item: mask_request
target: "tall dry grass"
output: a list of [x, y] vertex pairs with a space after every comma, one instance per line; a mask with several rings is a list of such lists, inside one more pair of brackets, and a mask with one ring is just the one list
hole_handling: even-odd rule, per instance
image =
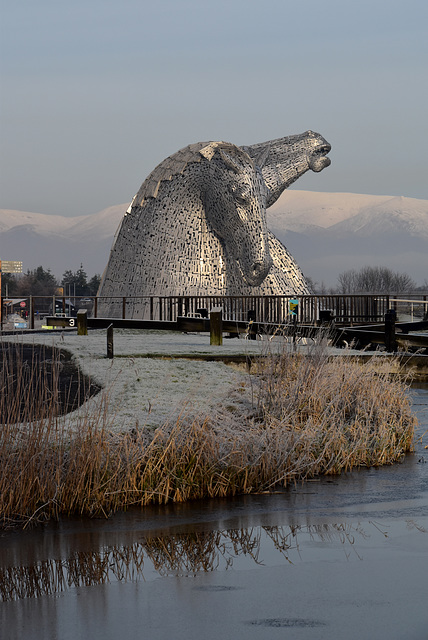
[[[257, 372], [250, 376], [247, 383], [235, 391], [234, 403], [226, 404], [211, 416], [193, 419], [183, 416], [174, 424], [167, 424], [157, 430], [149, 444], [144, 430], [121, 434], [113, 434], [109, 428], [108, 393], [101, 398], [99, 408], [91, 413], [83, 409], [77, 429], [71, 434], [61, 429], [53, 408], [44, 399], [31, 401], [34, 406], [43, 406], [40, 413], [28, 411], [25, 425], [13, 423], [10, 417], [14, 415], [9, 405], [17, 404], [17, 399], [3, 394], [0, 434], [0, 525], [4, 527], [32, 523], [66, 514], [106, 515], [134, 504], [141, 505], [265, 491], [320, 474], [340, 473], [356, 467], [389, 464], [399, 460], [411, 449], [415, 423], [405, 385], [391, 379], [374, 364], [361, 365], [346, 356], [329, 360], [325, 349], [317, 348], [305, 355], [285, 351], [280, 355], [267, 355]], [[2, 387], [7, 384], [7, 362], [1, 380]]]

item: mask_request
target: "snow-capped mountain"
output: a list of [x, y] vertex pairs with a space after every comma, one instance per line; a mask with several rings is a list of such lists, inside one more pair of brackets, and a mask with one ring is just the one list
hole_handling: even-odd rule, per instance
[[69, 217], [8, 210], [0, 210], [0, 260], [22, 260], [24, 271], [41, 265], [45, 268], [49, 268], [59, 278], [68, 268], [75, 272], [82, 263], [89, 276], [102, 272], [105, 267], [114, 235], [122, 217], [129, 205], [125, 204], [107, 208], [95, 214], [85, 216]]
[[286, 245], [298, 262], [305, 274], [319, 283], [323, 281], [330, 286], [335, 285], [338, 274], [347, 269], [365, 266], [385, 266], [395, 271], [406, 272], [420, 285], [428, 278], [428, 201], [410, 198], [339, 193], [320, 193], [289, 190], [268, 211], [268, 225], [278, 238]]
[[[382, 265], [397, 271], [405, 271], [421, 285], [428, 276], [428, 200], [419, 200], [410, 198], [343, 193], [320, 193], [289, 189], [268, 211], [268, 226], [293, 254], [306, 275], [319, 282], [323, 281], [330, 286], [335, 285], [338, 273], [350, 268], [358, 268], [365, 265]], [[88, 275], [102, 272], [107, 262], [113, 237], [128, 204], [123, 204], [110, 207], [92, 215], [68, 217], [0, 209], [0, 260], [23, 260], [24, 270], [43, 265], [59, 277], [66, 269], [77, 270], [82, 263]]]

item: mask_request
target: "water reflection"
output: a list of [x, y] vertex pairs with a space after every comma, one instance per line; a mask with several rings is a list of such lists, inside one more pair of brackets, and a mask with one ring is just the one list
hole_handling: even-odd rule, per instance
[[359, 557], [355, 544], [357, 537], [367, 538], [368, 534], [362, 527], [344, 523], [338, 524], [280, 526], [260, 526], [241, 529], [219, 530], [151, 536], [127, 546], [115, 545], [89, 551], [75, 551], [69, 557], [44, 560], [28, 566], [12, 566], [0, 568], [0, 600], [8, 601], [56, 594], [75, 587], [100, 585], [115, 581], [124, 582], [145, 580], [144, 571], [155, 571], [158, 576], [194, 576], [199, 572], [211, 572], [220, 569], [230, 569], [237, 558], [242, 557], [251, 564], [263, 564], [261, 549], [266, 542], [288, 562], [292, 563], [299, 559], [299, 538], [303, 536], [318, 544], [340, 543], [347, 558], [352, 551]]
[[0, 533], [0, 633], [13, 640], [37, 640], [41, 638], [111, 640], [122, 637], [178, 640], [232, 638], [259, 640], [276, 636], [314, 640], [328, 640], [345, 635], [348, 640], [370, 637], [394, 640], [427, 638], [428, 618], [426, 603], [426, 567], [428, 532], [428, 439], [428, 390], [415, 388], [411, 393], [419, 421], [414, 454], [406, 455], [401, 464], [379, 468], [363, 469], [337, 477], [319, 478], [272, 495], [257, 495], [135, 508], [106, 520], [71, 518], [23, 532]]

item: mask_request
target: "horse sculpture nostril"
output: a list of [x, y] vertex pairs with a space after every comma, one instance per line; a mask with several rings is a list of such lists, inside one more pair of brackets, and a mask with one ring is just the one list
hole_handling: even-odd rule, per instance
[[254, 275], [258, 275], [265, 269], [265, 265], [261, 262], [257, 262], [253, 263], [253, 273]]
[[264, 279], [269, 271], [273, 260], [269, 259], [264, 261], [257, 261], [252, 264], [251, 271], [251, 279], [253, 283], [259, 285]]

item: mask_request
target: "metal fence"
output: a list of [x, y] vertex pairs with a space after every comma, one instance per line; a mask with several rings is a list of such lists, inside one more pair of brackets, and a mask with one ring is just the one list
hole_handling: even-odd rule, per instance
[[291, 317], [295, 317], [297, 322], [303, 323], [314, 324], [323, 319], [328, 319], [329, 315], [335, 319], [336, 323], [343, 323], [348, 324], [381, 321], [389, 307], [389, 296], [371, 296], [327, 295], [325, 296], [207, 296], [195, 297], [161, 297], [151, 300], [150, 319], [169, 320], [175, 320], [179, 316], [194, 315], [208, 313], [214, 307], [221, 306], [223, 310], [223, 318], [230, 320], [245, 320], [252, 319], [259, 322], [281, 323], [289, 321]]
[[[139, 318], [159, 321], [175, 321], [178, 316], [207, 316], [213, 307], [222, 306], [224, 319], [246, 321], [252, 319], [258, 322], [280, 323], [288, 322], [292, 319], [300, 323], [315, 324], [332, 317], [337, 324], [349, 325], [381, 322], [387, 310], [392, 306], [398, 309], [416, 308], [417, 302], [425, 315], [427, 308], [426, 296], [419, 296], [419, 301], [409, 299], [405, 301], [386, 295], [310, 295], [302, 296], [172, 296], [107, 298], [91, 297], [86, 298], [54, 296], [48, 297], [30, 296], [16, 304], [3, 308], [3, 327], [11, 316], [19, 314], [30, 329], [42, 326], [44, 316], [52, 315], [76, 316], [78, 308], [86, 308], [90, 317], [100, 317], [99, 311], [107, 303], [114, 302], [115, 317], [124, 319]], [[144, 316], [136, 313], [136, 309], [144, 308]]]
[[405, 321], [411, 321], [428, 320], [428, 296], [419, 296], [419, 298], [406, 294], [406, 298], [391, 297], [390, 300], [391, 307], [395, 309], [399, 318]]

